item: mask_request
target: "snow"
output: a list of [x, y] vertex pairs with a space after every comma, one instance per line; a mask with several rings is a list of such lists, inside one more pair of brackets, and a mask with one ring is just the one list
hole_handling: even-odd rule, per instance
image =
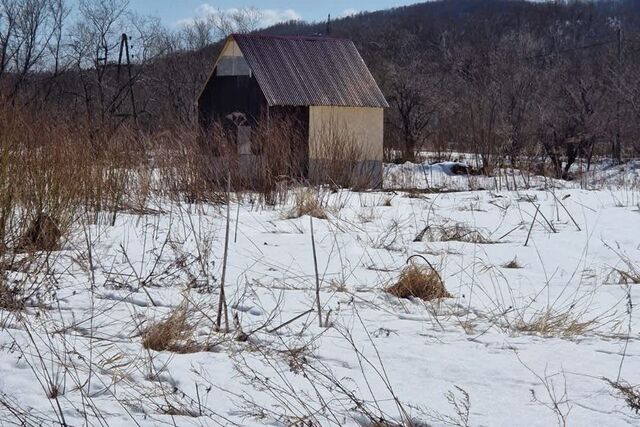
[[[599, 161], [587, 169], [583, 163], [574, 163], [569, 171], [579, 177], [575, 180], [568, 182], [545, 177], [526, 174], [516, 169], [507, 168], [496, 170], [494, 176], [481, 176], [464, 173], [465, 169], [477, 168], [477, 163], [471, 159], [467, 161], [432, 162], [428, 159], [422, 163], [386, 164], [384, 174], [384, 187], [388, 189], [428, 189], [432, 191], [516, 190], [529, 189], [568, 188], [594, 189], [611, 188], [633, 188], [640, 185], [640, 160], [633, 160], [621, 165], [614, 164], [606, 160]], [[466, 158], [462, 154], [457, 157]]]
[[[65, 249], [48, 261], [54, 271], [30, 274], [10, 273], [27, 288], [42, 279], [55, 294], [43, 292], [39, 306], [34, 302], [22, 313], [0, 311], [3, 326], [0, 336], [0, 420], [60, 425], [60, 411], [68, 425], [290, 425], [304, 419], [322, 425], [360, 425], [369, 413], [397, 422], [411, 420], [436, 425], [547, 426], [566, 422], [571, 425], [637, 425], [640, 420], [604, 379], [640, 384], [640, 317], [635, 306], [640, 297], [640, 284], [622, 284], [617, 270], [640, 269], [640, 214], [636, 166], [599, 168], [599, 189], [582, 189], [580, 184], [532, 178], [506, 190], [493, 179], [453, 175], [451, 163], [386, 166], [385, 190], [370, 192], [316, 190], [329, 219], [313, 219], [323, 311], [332, 325], [320, 328], [315, 311], [315, 279], [309, 217], [285, 219], [292, 205], [269, 207], [244, 202], [231, 204], [231, 232], [225, 284], [232, 333], [224, 334], [213, 331], [222, 272], [226, 207], [164, 202], [160, 213], [146, 215], [118, 214], [115, 226], [79, 222]], [[382, 290], [395, 281], [411, 255], [421, 255], [437, 268], [453, 298], [431, 303], [394, 298]], [[142, 345], [144, 329], [186, 305], [199, 351], [188, 353], [146, 350]], [[440, 240], [455, 227], [472, 232], [470, 241]], [[432, 194], [406, 193], [407, 185], [461, 191]], [[558, 326], [539, 331], [529, 330], [546, 315], [549, 324], [559, 318]], [[468, 424], [453, 404], [462, 405], [466, 393], [469, 399]], [[47, 397], [50, 382], [59, 385], [57, 400]], [[238, 341], [236, 321], [249, 337]], [[502, 266], [515, 258], [522, 268], [512, 269]]]

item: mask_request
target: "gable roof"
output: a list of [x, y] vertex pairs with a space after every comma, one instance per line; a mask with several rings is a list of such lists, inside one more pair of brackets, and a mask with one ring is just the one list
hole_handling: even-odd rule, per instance
[[344, 39], [313, 37], [290, 37], [235, 34], [231, 36], [236, 42], [250, 67], [270, 106], [328, 106], [373, 107], [385, 108], [389, 106], [378, 86], [352, 41]]

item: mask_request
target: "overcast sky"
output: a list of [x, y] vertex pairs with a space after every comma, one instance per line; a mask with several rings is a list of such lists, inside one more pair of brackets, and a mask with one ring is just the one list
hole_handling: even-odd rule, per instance
[[334, 17], [339, 17], [363, 11], [378, 10], [415, 3], [419, 0], [301, 0], [297, 1], [275, 0], [212, 0], [208, 1], [198, 0], [130, 0], [130, 8], [142, 14], [158, 16], [166, 25], [173, 26], [180, 22], [200, 15], [209, 10], [238, 8], [252, 6], [263, 11], [265, 18], [264, 26], [285, 20], [298, 19], [309, 21], [325, 20], [329, 13]]

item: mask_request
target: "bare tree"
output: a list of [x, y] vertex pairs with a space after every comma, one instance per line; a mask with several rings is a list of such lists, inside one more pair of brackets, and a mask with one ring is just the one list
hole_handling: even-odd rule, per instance
[[[75, 62], [83, 80], [83, 86], [88, 119], [92, 122], [92, 113], [93, 87], [97, 91], [98, 111], [101, 126], [105, 124], [106, 117], [113, 94], [108, 93], [114, 89], [109, 87], [110, 83], [107, 78], [108, 65], [111, 58], [116, 58], [115, 50], [119, 48], [119, 39], [125, 28], [125, 20], [127, 16], [128, 0], [81, 0], [79, 6], [81, 20], [77, 22], [74, 31], [73, 44], [75, 48]], [[86, 67], [92, 67], [94, 71], [92, 80], [82, 71]]]
[[0, 0], [0, 77], [2, 77], [3, 73], [7, 70], [9, 63], [13, 58], [16, 53], [16, 43], [14, 40], [17, 29], [18, 9], [18, 4], [11, 0]]
[[55, 34], [56, 26], [53, 20], [53, 9], [49, 0], [20, 0], [14, 4], [15, 10], [15, 30], [12, 39], [7, 40], [10, 46], [13, 65], [12, 70], [15, 75], [13, 87], [8, 99], [14, 99], [30, 72], [35, 70], [35, 66], [47, 66], [43, 62], [49, 47], [49, 43]]
[[64, 24], [70, 13], [71, 9], [66, 4], [64, 0], [51, 0], [50, 7], [51, 12], [52, 28], [53, 33], [51, 41], [48, 47], [53, 60], [53, 73], [55, 77], [61, 72], [61, 58], [63, 45], [64, 29]]

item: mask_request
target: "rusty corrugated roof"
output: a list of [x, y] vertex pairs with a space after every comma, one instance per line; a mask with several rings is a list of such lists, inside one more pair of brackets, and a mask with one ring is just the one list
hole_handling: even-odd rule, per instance
[[256, 78], [270, 106], [340, 106], [363, 107], [388, 107], [388, 104], [352, 41], [343, 39], [312, 37], [288, 37], [257, 35], [233, 35]]

